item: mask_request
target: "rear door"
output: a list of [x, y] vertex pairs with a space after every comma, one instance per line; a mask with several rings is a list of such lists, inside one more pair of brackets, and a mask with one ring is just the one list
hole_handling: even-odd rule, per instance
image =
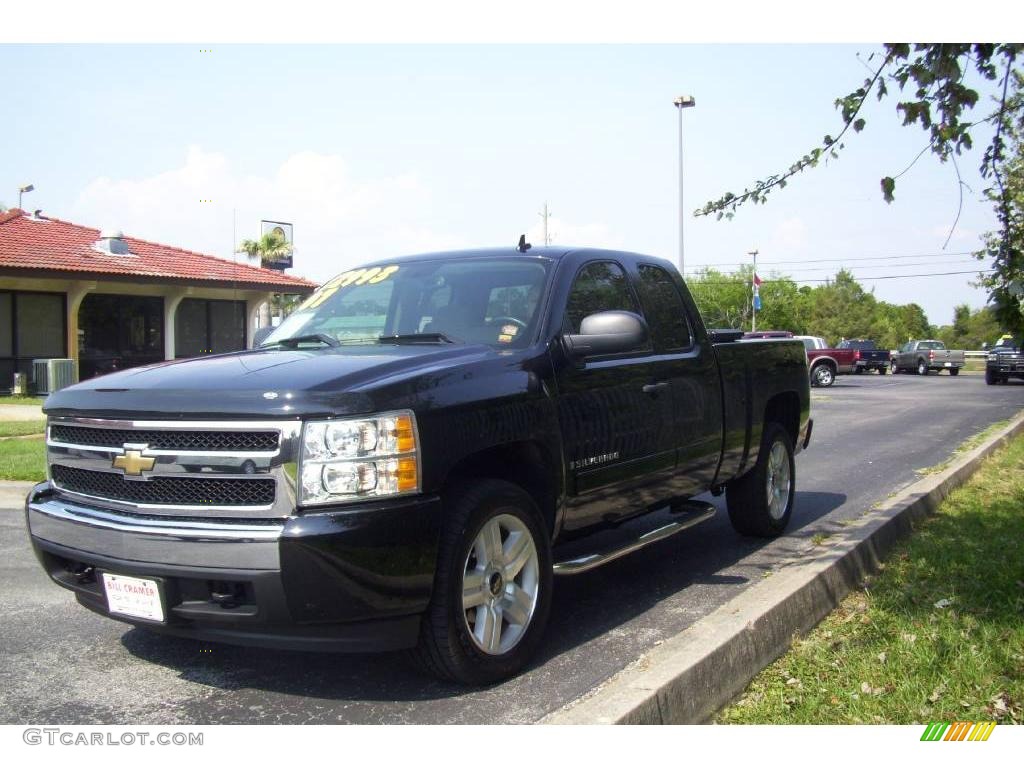
[[722, 413], [721, 386], [717, 364], [710, 346], [695, 338], [693, 328], [699, 325], [690, 318], [681, 290], [668, 270], [656, 264], [642, 263], [637, 265], [636, 282], [645, 314], [651, 331], [654, 350], [654, 376], [659, 384], [666, 384], [672, 403], [672, 428], [666, 445], [678, 449], [676, 472], [665, 490], [665, 496], [690, 496], [707, 489], [715, 477], [722, 447]]
[[[569, 531], [643, 512], [657, 496], [651, 481], [660, 475], [669, 476], [675, 464], [675, 451], [672, 442], [672, 397], [664, 388], [651, 389], [659, 380], [660, 371], [653, 360], [653, 349], [650, 340], [625, 354], [593, 357], [563, 366], [557, 375], [558, 415], [563, 439], [569, 490], [564, 527]], [[607, 310], [624, 310], [642, 314], [635, 292], [621, 263], [602, 258], [584, 263], [577, 271], [564, 309], [563, 324], [564, 333], [579, 333], [581, 320], [588, 315]]]

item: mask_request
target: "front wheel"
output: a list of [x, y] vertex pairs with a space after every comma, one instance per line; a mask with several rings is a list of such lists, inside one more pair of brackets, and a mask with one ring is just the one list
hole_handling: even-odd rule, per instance
[[549, 536], [533, 499], [519, 486], [500, 480], [482, 480], [469, 483], [445, 501], [446, 522], [441, 543], [433, 597], [423, 620], [419, 645], [414, 653], [417, 661], [432, 674], [468, 685], [482, 685], [496, 682], [516, 674], [526, 665], [540, 644], [550, 610], [553, 579]]
[[985, 381], [987, 385], [994, 385], [998, 383], [998, 377], [992, 369], [986, 367], [985, 376]]
[[793, 443], [787, 431], [777, 423], [771, 422], [765, 425], [758, 460], [753, 469], [727, 486], [727, 506], [730, 520], [735, 530], [744, 535], [768, 538], [777, 536], [783, 532], [791, 517], [795, 494], [795, 467]]
[[890, 362], [890, 368], [893, 374], [899, 374], [900, 370], [894, 357]]

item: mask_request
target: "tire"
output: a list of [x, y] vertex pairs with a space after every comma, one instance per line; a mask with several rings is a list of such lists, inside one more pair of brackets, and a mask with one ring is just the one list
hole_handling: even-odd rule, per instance
[[893, 374], [897, 374], [901, 372], [898, 366], [895, 357], [890, 362], [890, 367]]
[[810, 374], [811, 382], [814, 386], [823, 387], [830, 387], [834, 383], [835, 375], [831, 368], [828, 364], [822, 363], [813, 367]]
[[864, 368], [860, 367], [856, 367], [854, 372], [857, 376], [858, 375], [862, 374], [864, 372]]
[[751, 471], [729, 484], [726, 489], [728, 514], [735, 530], [740, 534], [765, 538], [776, 537], [784, 531], [791, 517], [795, 494], [795, 466], [793, 444], [789, 434], [778, 423], [770, 422], [765, 425], [757, 463]]
[[948, 373], [952, 376], [956, 376], [959, 374], [960, 370], [959, 368], [950, 368]]
[[540, 644], [550, 611], [553, 580], [550, 537], [534, 501], [521, 487], [505, 481], [489, 479], [470, 482], [444, 501], [445, 524], [442, 534], [432, 599], [422, 621], [420, 641], [412, 656], [429, 674], [473, 686], [490, 684], [515, 675], [528, 663]]
[[924, 360], [919, 360], [917, 364], [916, 371], [917, 375], [928, 375], [929, 370], [927, 364]]
[[993, 385], [998, 384], [999, 378], [992, 369], [986, 368], [985, 375], [985, 383], [988, 385]]
[[881, 375], [885, 375], [887, 373], [888, 369], [886, 366], [882, 366], [877, 369], [879, 374]]

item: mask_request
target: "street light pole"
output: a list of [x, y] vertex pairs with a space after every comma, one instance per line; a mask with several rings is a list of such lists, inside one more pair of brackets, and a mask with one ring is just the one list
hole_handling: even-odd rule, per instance
[[27, 184], [19, 187], [19, 196], [18, 207], [20, 211], [22, 208], [22, 197], [24, 193], [28, 193], [34, 190], [34, 184]]
[[682, 275], [685, 267], [684, 254], [684, 219], [685, 215], [684, 206], [683, 171], [683, 145], [682, 116], [684, 108], [695, 107], [695, 98], [690, 95], [683, 95], [674, 99], [673, 103], [677, 108], [679, 115], [678, 141], [679, 145], [679, 270]]

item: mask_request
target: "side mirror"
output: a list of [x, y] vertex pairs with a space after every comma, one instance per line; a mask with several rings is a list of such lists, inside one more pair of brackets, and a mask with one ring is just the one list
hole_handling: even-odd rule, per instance
[[642, 345], [648, 336], [643, 320], [637, 314], [627, 311], [611, 310], [589, 315], [582, 320], [579, 334], [567, 334], [563, 337], [571, 356], [579, 358], [628, 352]]

